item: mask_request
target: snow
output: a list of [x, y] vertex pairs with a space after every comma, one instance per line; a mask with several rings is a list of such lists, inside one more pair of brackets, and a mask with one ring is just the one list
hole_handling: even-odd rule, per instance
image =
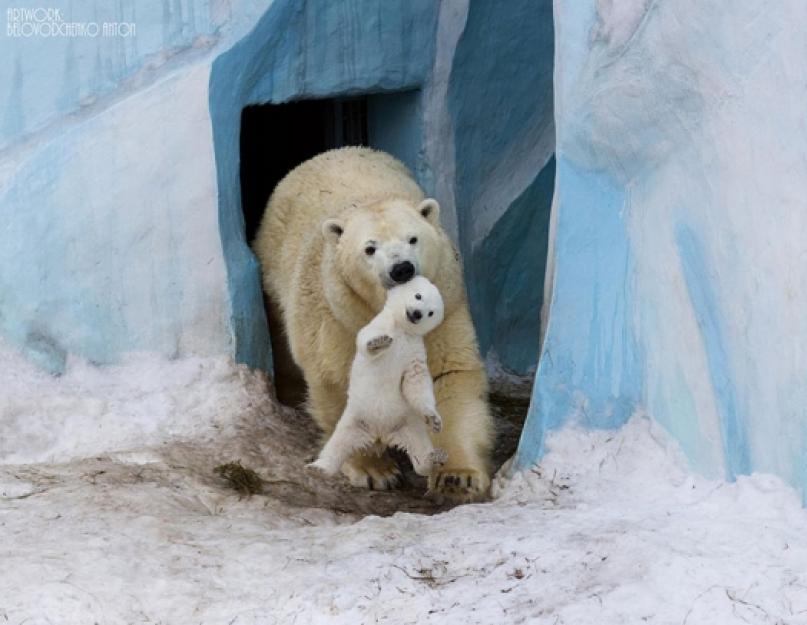
[[244, 411], [263, 388], [258, 376], [248, 374], [245, 368], [235, 368], [227, 358], [193, 358], [169, 361], [147, 354], [129, 354], [123, 364], [101, 368], [72, 357], [69, 371], [61, 377], [52, 377], [13, 351], [0, 338], [0, 433], [0, 464], [61, 462], [130, 447], [135, 442], [142, 446], [157, 444], [169, 438], [183, 439], [191, 436], [212, 435], [228, 425], [232, 415]]
[[[398, 512], [388, 518], [364, 514], [372, 502], [391, 501], [411, 510], [406, 495], [361, 492], [311, 475], [303, 469], [315, 437], [307, 421], [269, 401], [265, 377], [221, 359], [164, 360], [144, 353], [119, 366], [99, 368], [73, 359], [62, 378], [47, 377], [0, 344], [0, 430], [3, 434], [0, 478], [0, 623], [345, 623], [599, 623], [807, 623], [807, 517], [797, 493], [775, 476], [754, 474], [731, 484], [691, 474], [676, 442], [649, 419], [636, 415], [618, 431], [590, 431], [570, 425], [549, 435], [542, 464], [509, 480], [497, 478], [493, 501], [429, 515]], [[239, 458], [267, 479], [267, 493], [244, 500], [225, 488], [211, 470], [217, 463]]]

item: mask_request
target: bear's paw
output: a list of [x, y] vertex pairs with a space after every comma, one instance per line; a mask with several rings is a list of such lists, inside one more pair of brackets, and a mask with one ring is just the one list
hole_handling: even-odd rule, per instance
[[442, 466], [436, 467], [429, 478], [428, 493], [439, 501], [448, 501], [456, 503], [468, 503], [483, 500], [487, 494], [490, 484], [490, 479], [484, 470], [451, 466], [451, 458], [447, 458], [447, 463]]
[[402, 476], [399, 468], [393, 459], [388, 454], [384, 453], [380, 456], [360, 454], [353, 455], [342, 467], [342, 472], [348, 479], [352, 487], [367, 488], [371, 490], [389, 490], [397, 487], [400, 483]]

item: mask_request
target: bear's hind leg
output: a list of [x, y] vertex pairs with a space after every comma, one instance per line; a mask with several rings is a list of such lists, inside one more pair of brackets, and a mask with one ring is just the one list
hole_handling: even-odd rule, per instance
[[307, 411], [323, 432], [323, 441], [327, 440], [333, 432], [345, 408], [347, 394], [345, 390], [333, 385], [317, 381], [306, 379], [308, 390]]

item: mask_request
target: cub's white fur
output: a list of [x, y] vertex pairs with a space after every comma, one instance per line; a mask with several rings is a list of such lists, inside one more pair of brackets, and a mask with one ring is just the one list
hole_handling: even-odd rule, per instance
[[335, 475], [348, 458], [357, 451], [383, 450], [387, 446], [396, 446], [408, 453], [417, 474], [430, 475], [434, 465], [446, 462], [445, 452], [434, 448], [426, 426], [439, 433], [443, 421], [437, 411], [432, 381], [428, 368], [423, 337], [443, 321], [443, 300], [437, 288], [426, 277], [418, 276], [406, 283], [390, 289], [383, 309], [370, 323], [359, 331], [356, 342], [357, 349], [350, 373], [347, 404], [333, 434], [311, 466]]

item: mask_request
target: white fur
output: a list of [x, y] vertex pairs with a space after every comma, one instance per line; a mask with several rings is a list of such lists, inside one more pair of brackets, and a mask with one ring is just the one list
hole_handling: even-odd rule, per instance
[[443, 318], [443, 300], [438, 290], [426, 277], [418, 276], [407, 283], [390, 289], [383, 309], [370, 323], [359, 331], [356, 342], [357, 348], [350, 375], [347, 404], [333, 434], [312, 466], [334, 475], [354, 452], [376, 447], [396, 446], [408, 453], [416, 473], [429, 476], [435, 463], [446, 462], [445, 453], [434, 449], [426, 425], [439, 432], [443, 422], [437, 411], [432, 382], [428, 368], [423, 337], [441, 323]]

